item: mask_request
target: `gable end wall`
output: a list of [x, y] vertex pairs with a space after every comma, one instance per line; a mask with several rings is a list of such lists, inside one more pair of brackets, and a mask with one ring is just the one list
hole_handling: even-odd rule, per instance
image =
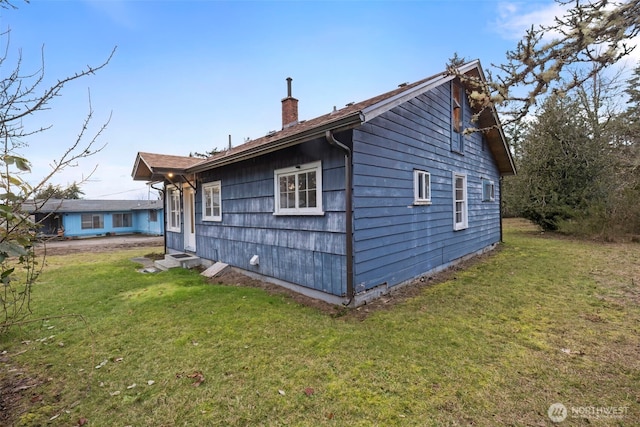
[[[451, 99], [450, 84], [444, 84], [377, 117], [356, 130], [353, 137], [354, 189], [354, 282], [357, 293], [386, 283], [389, 287], [400, 284], [500, 241], [499, 185], [499, 173], [488, 147], [483, 147], [483, 137], [477, 133], [465, 137], [463, 154], [451, 152]], [[467, 174], [468, 229], [453, 231], [453, 172]], [[432, 205], [413, 205], [413, 169], [425, 170], [431, 174]], [[482, 202], [482, 178], [493, 179], [495, 186], [495, 202]], [[467, 105], [463, 119], [465, 128], [470, 122], [470, 110]]]

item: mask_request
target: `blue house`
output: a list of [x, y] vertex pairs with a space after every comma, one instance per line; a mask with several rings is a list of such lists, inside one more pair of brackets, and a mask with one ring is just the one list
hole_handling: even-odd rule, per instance
[[[478, 253], [492, 249], [501, 240], [500, 177], [515, 173], [514, 163], [495, 111], [491, 107], [481, 112], [478, 125], [491, 130], [466, 134], [463, 129], [474, 126], [465, 82], [444, 72], [358, 103], [351, 104], [311, 120], [298, 120], [298, 100], [292, 97], [289, 78], [287, 95], [282, 101], [282, 129], [205, 159], [138, 152], [132, 175], [134, 179], [165, 183], [167, 252], [187, 252], [209, 261], [220, 261], [273, 282], [331, 302], [356, 305]], [[459, 67], [462, 74], [485, 78], [478, 60]]]
[[138, 233], [152, 235], [163, 235], [164, 231], [163, 201], [155, 200], [95, 200], [73, 199], [50, 199], [42, 203], [37, 202], [29, 203], [28, 211], [34, 216], [34, 221], [40, 225], [39, 231], [46, 235], [56, 235], [62, 237], [92, 237], [106, 235]]

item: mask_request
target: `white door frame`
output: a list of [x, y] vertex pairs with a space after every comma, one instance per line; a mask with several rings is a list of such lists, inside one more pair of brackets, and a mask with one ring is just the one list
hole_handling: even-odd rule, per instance
[[184, 226], [184, 247], [185, 251], [195, 252], [196, 250], [195, 216], [195, 190], [189, 186], [183, 189], [183, 210], [184, 220], [183, 218]]

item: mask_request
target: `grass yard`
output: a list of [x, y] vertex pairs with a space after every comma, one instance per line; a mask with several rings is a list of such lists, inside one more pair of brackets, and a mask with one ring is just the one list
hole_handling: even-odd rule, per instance
[[255, 288], [207, 284], [195, 271], [177, 270], [156, 274], [140, 274], [130, 258], [151, 252], [149, 248], [103, 253], [52, 257], [34, 292], [34, 317], [50, 319], [21, 327], [0, 338], [0, 375], [24, 385], [15, 425], [162, 426], [200, 425], [217, 426], [329, 426], [554, 425], [546, 412], [551, 404], [564, 403], [569, 415], [560, 425], [639, 425], [640, 414], [640, 243], [608, 244], [574, 240], [540, 233], [524, 221], [506, 221], [505, 242], [500, 250], [415, 292], [335, 317], [285, 296]]

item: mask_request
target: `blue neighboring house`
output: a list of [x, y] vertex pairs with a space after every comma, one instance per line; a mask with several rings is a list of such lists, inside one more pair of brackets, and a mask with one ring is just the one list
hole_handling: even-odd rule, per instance
[[[469, 257], [491, 249], [501, 240], [500, 177], [516, 173], [513, 160], [495, 110], [488, 108], [480, 113], [479, 124], [490, 131], [465, 134], [474, 113], [468, 101], [466, 83], [444, 72], [414, 83], [404, 84], [391, 91], [310, 120], [298, 120], [298, 100], [291, 96], [291, 80], [288, 78], [288, 94], [282, 101], [282, 129], [204, 159], [139, 152], [134, 163], [133, 179], [164, 183], [166, 208], [166, 252], [187, 252], [209, 261], [221, 261], [262, 278], [330, 302], [356, 305]], [[479, 60], [460, 66], [461, 73], [484, 79]]]
[[35, 220], [40, 226], [39, 232], [50, 236], [69, 237], [73, 238], [136, 233], [152, 235], [164, 235], [164, 213], [162, 201], [156, 200], [96, 200], [74, 199], [50, 199], [43, 203], [30, 203], [28, 211], [33, 215]]

